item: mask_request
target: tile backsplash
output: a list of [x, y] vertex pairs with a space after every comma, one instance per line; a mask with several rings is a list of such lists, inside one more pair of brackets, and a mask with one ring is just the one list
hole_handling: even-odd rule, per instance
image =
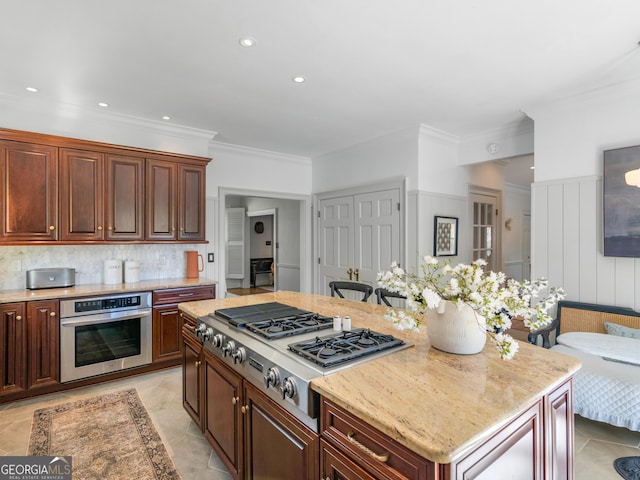
[[115, 244], [113, 245], [57, 245], [35, 246], [0, 246], [0, 290], [24, 289], [26, 284], [26, 272], [31, 269], [64, 267], [76, 269], [76, 285], [102, 283], [103, 279], [103, 264], [105, 259], [136, 260], [140, 265], [140, 280], [148, 280], [185, 277], [186, 273], [186, 251], [197, 250], [206, 260], [206, 245], [198, 244]]

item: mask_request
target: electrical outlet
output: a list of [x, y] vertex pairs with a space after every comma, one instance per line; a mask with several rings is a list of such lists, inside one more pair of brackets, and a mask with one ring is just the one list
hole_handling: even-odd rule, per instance
[[159, 255], [158, 260], [159, 265], [166, 265], [166, 256], [164, 255]]
[[14, 272], [20, 272], [22, 269], [20, 260], [12, 260], [11, 263], [11, 270]]

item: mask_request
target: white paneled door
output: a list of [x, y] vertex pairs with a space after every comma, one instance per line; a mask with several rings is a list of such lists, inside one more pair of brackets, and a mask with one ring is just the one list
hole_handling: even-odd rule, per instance
[[378, 271], [388, 269], [392, 261], [400, 261], [400, 189], [390, 189], [360, 194], [319, 200], [319, 221], [318, 225], [319, 239], [319, 291], [326, 295], [330, 294], [328, 283], [334, 280], [348, 280], [366, 283], [376, 288], [376, 278]]

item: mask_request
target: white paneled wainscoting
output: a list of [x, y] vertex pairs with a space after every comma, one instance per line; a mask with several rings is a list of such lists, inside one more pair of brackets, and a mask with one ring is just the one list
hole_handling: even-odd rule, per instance
[[595, 303], [640, 309], [640, 259], [621, 257], [605, 257], [603, 253], [602, 182], [600, 177], [592, 176], [534, 183], [532, 189], [532, 278], [541, 276], [549, 279], [551, 285], [562, 286], [567, 294], [567, 299], [584, 302]]

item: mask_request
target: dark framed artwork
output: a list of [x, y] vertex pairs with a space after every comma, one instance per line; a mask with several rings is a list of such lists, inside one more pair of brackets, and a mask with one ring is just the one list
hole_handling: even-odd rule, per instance
[[458, 218], [454, 217], [434, 216], [434, 256], [456, 256], [458, 253]]
[[604, 255], [620, 257], [640, 257], [640, 146], [634, 146], [604, 151], [603, 164], [603, 211]]

